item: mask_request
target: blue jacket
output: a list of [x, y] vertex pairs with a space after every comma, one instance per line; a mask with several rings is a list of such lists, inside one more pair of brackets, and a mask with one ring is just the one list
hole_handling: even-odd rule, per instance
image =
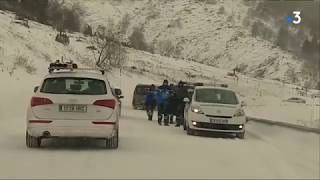
[[170, 96], [170, 92], [169, 88], [164, 86], [160, 86], [156, 92], [156, 98], [158, 107], [160, 105], [166, 105], [164, 106], [168, 105], [168, 101]]
[[145, 97], [145, 103], [147, 106], [152, 105], [156, 105], [156, 92], [154, 91], [151, 91], [147, 92], [147, 93]]

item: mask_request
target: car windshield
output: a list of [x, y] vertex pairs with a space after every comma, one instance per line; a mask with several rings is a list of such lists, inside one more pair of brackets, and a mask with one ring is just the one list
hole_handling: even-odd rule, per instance
[[233, 91], [218, 89], [212, 89], [208, 88], [206, 89], [197, 89], [196, 91], [195, 98], [197, 102], [210, 103], [229, 104], [238, 104], [238, 100], [234, 92]]
[[105, 82], [101, 80], [88, 78], [63, 77], [59, 77], [59, 78], [46, 78], [41, 88], [40, 92], [46, 93], [59, 94], [73, 94], [92, 95], [100, 95], [107, 94], [107, 91]]
[[149, 86], [137, 86], [135, 91], [137, 95], [138, 94], [141, 95], [145, 95], [147, 93]]

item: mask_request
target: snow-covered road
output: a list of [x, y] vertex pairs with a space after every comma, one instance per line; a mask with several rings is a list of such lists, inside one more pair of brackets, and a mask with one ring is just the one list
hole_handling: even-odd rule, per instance
[[158, 126], [156, 122], [147, 121], [143, 111], [133, 110], [127, 104], [123, 110], [120, 132], [120, 145], [118, 150], [107, 150], [103, 148], [103, 141], [65, 140], [46, 140], [42, 149], [28, 149], [25, 145], [24, 123], [19, 123], [19, 118], [7, 119], [7, 123], [2, 123], [3, 129], [0, 133], [0, 178], [256, 178], [319, 178], [319, 135], [251, 122], [247, 126], [247, 135], [245, 140], [229, 137], [215, 137], [187, 136], [181, 128]]
[[[158, 80], [152, 80], [148, 77], [134, 75], [130, 76], [122, 76], [123, 80], [112, 81], [118, 86], [122, 87], [125, 98], [120, 127], [120, 145], [118, 150], [106, 150], [103, 146], [103, 141], [59, 140], [46, 140], [43, 147], [39, 149], [28, 149], [25, 145], [25, 110], [32, 94], [32, 87], [38, 84], [42, 77], [20, 74], [18, 79], [11, 78], [2, 72], [0, 79], [4, 82], [8, 82], [4, 88], [0, 88], [1, 99], [0, 106], [0, 178], [88, 178], [203, 178], [296, 178], [300, 179], [313, 178], [319, 178], [319, 134], [296, 131], [290, 129], [250, 122], [246, 126], [247, 133], [246, 139], [242, 140], [230, 137], [210, 137], [190, 136], [186, 135], [182, 128], [158, 126], [156, 122], [147, 121], [145, 112], [132, 109], [130, 105], [134, 86], [140, 82], [150, 83]], [[114, 80], [117, 78], [111, 76], [110, 78]]]

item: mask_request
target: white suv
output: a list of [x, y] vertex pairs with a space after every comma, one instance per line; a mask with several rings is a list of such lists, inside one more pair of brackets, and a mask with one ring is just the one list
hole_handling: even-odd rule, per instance
[[235, 133], [239, 138], [243, 139], [245, 132], [245, 127], [246, 119], [244, 111], [242, 107], [245, 105], [242, 101], [241, 104], [238, 95], [233, 91], [227, 88], [214, 87], [210, 86], [199, 86], [194, 89], [194, 92], [191, 100], [185, 98], [184, 100], [187, 104], [185, 108], [185, 118], [184, 125], [186, 129], [188, 134], [194, 134], [198, 130], [217, 132]]
[[114, 149], [118, 147], [119, 135], [119, 119], [120, 111], [119, 94], [116, 92], [122, 92], [118, 89], [112, 89], [109, 82], [104, 75], [92, 72], [84, 72], [80, 70], [71, 70], [73, 71], [56, 72], [52, 72], [45, 77], [40, 86], [35, 88], [35, 93], [32, 98], [27, 111], [26, 147], [39, 147], [41, 143], [41, 139], [46, 138], [73, 137], [86, 138], [106, 139], [106, 147]]

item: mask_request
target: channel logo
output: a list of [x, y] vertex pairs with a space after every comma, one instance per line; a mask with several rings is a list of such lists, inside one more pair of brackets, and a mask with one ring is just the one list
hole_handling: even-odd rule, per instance
[[300, 14], [302, 13], [299, 11], [293, 11], [292, 14], [294, 15], [290, 16], [291, 15], [287, 16], [287, 19], [286, 19], [288, 23], [298, 25], [301, 23], [302, 19]]

